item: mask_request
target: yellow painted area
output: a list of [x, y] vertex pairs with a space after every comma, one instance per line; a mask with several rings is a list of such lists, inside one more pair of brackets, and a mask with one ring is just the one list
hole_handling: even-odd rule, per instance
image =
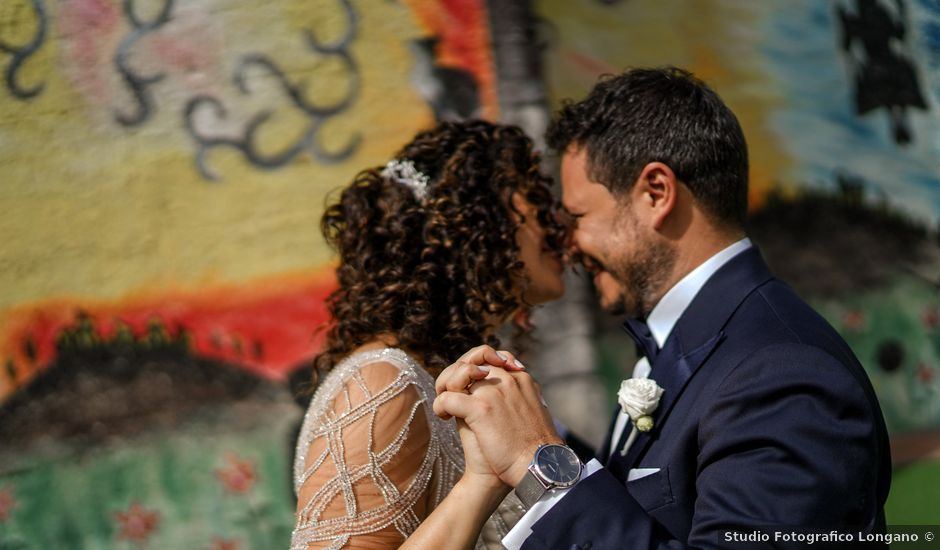
[[[114, 122], [115, 111], [133, 112], [134, 102], [111, 64], [115, 45], [131, 30], [116, 1], [102, 0], [97, 7], [116, 9], [118, 18], [113, 26], [86, 37], [85, 43], [63, 33], [63, 3], [46, 3], [50, 16], [49, 37], [40, 51], [26, 62], [19, 78], [25, 87], [43, 81], [46, 89], [34, 100], [18, 101], [0, 86], [0, 241], [0, 311], [62, 295], [111, 300], [136, 292], [241, 283], [280, 273], [311, 271], [327, 263], [331, 255], [320, 238], [318, 223], [328, 191], [344, 186], [363, 167], [381, 164], [418, 130], [433, 123], [431, 112], [407, 81], [412, 65], [406, 42], [423, 34], [409, 9], [394, 2], [355, 3], [360, 28], [351, 51], [361, 72], [360, 94], [350, 109], [327, 122], [319, 134], [326, 149], [336, 150], [358, 133], [362, 141], [355, 155], [340, 164], [325, 165], [304, 154], [287, 166], [268, 171], [252, 166], [235, 149], [215, 149], [207, 158], [212, 168], [222, 176], [220, 181], [208, 182], [194, 169], [195, 144], [182, 125], [185, 101], [199, 92], [217, 97], [231, 108], [230, 118], [203, 125], [218, 130], [235, 129], [260, 109], [273, 109], [272, 117], [259, 136], [260, 150], [272, 153], [295, 141], [307, 120], [288, 102], [281, 87], [262, 71], [249, 72], [251, 95], [240, 94], [230, 77], [240, 56], [260, 52], [274, 59], [312, 102], [325, 105], [342, 98], [351, 84], [340, 63], [309, 51], [300, 32], [311, 28], [322, 41], [335, 41], [345, 33], [346, 18], [337, 0], [290, 0], [266, 3], [214, 0], [178, 4], [183, 11], [161, 31], [137, 44], [129, 59], [144, 75], [162, 71], [168, 76], [152, 87], [156, 111], [139, 127], [125, 128]], [[26, 0], [17, 0], [0, 10], [0, 39], [13, 45], [27, 42], [35, 27], [35, 17]], [[82, 52], [97, 52], [99, 63], [81, 67]], [[202, 68], [186, 71], [185, 55], [195, 56]], [[167, 62], [183, 55], [182, 69]], [[105, 91], [97, 95], [87, 92], [96, 86]], [[4, 67], [10, 58], [2, 53], [0, 62]]]
[[544, 30], [551, 46], [546, 68], [548, 84], [555, 106], [564, 98], [580, 99], [585, 96], [600, 74], [620, 72], [629, 67], [673, 65], [688, 69], [711, 85], [729, 105], [739, 118], [748, 141], [751, 164], [751, 204], [758, 205], [765, 194], [791, 168], [792, 160], [770, 129], [769, 118], [783, 100], [767, 83], [772, 81], [763, 71], [758, 52], [759, 28], [755, 23], [762, 10], [759, 2], [741, 2], [733, 0], [691, 0], [627, 1], [608, 6], [593, 0], [538, 0], [535, 5], [539, 15], [552, 22], [553, 27]]

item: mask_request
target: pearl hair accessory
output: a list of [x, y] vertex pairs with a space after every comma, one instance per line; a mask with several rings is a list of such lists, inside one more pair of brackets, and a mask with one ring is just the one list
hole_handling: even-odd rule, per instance
[[411, 189], [414, 196], [419, 202], [423, 202], [427, 195], [427, 189], [429, 181], [429, 177], [415, 168], [413, 161], [406, 159], [402, 160], [394, 159], [387, 163], [380, 175], [385, 178], [406, 186]]

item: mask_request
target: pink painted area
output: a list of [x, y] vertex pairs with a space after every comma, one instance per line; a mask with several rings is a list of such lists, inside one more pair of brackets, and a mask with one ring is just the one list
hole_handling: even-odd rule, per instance
[[[143, 76], [161, 74], [165, 77], [156, 85], [164, 96], [186, 95], [211, 92], [214, 87], [228, 85], [224, 64], [224, 44], [221, 25], [208, 13], [204, 5], [176, 2], [170, 20], [152, 31], [142, 35], [126, 52], [126, 64], [136, 74]], [[62, 4], [58, 22], [62, 29], [62, 67], [68, 79], [89, 105], [103, 107], [109, 119], [113, 108], [133, 108], [133, 98], [115, 67], [115, 56], [123, 41], [135, 31], [116, 0], [70, 0]], [[144, 17], [151, 18], [156, 15], [148, 12]]]
[[167, 73], [171, 86], [193, 93], [212, 91], [214, 87], [229, 86], [229, 76], [224, 70], [224, 49], [223, 30], [219, 21], [208, 14], [198, 10], [194, 4], [177, 4], [173, 19], [164, 27], [141, 40], [138, 46], [141, 51], [150, 57], [150, 63], [155, 69]]
[[154, 54], [168, 66], [187, 72], [191, 72], [201, 70], [205, 70], [213, 65], [217, 60], [198, 44], [182, 42], [175, 37], [169, 36], [159, 36], [154, 38], [153, 43]]
[[65, 57], [63, 67], [65, 72], [85, 98], [95, 98], [96, 103], [107, 103], [112, 96], [105, 69], [111, 67], [109, 59], [118, 43], [121, 30], [120, 10], [118, 2], [110, 0], [72, 0], [61, 3], [58, 24], [62, 31], [63, 52]]
[[599, 74], [617, 74], [623, 69], [619, 69], [599, 59], [585, 55], [575, 50], [570, 49], [566, 49], [561, 52], [562, 57], [578, 69], [590, 75], [593, 80]]

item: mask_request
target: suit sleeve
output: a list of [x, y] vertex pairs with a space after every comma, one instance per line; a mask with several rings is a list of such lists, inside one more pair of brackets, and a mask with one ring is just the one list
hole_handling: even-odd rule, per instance
[[523, 549], [578, 548], [607, 549], [728, 548], [727, 531], [747, 532], [770, 526], [846, 526], [872, 528], [852, 523], [875, 495], [874, 472], [878, 471], [876, 420], [872, 404], [861, 383], [847, 367], [820, 349], [796, 343], [768, 347], [742, 361], [709, 395], [703, 395], [698, 430], [695, 499], [688, 537], [680, 540], [655, 521], [620, 482], [606, 470], [599, 471], [576, 486], [536, 524]]

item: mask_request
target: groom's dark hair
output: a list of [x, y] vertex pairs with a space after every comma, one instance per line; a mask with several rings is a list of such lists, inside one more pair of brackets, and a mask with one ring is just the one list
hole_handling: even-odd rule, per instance
[[748, 162], [746, 142], [737, 118], [714, 91], [687, 71], [673, 67], [651, 69], [632, 69], [618, 76], [604, 75], [585, 99], [579, 102], [565, 102], [547, 131], [547, 143], [560, 154], [573, 146], [586, 152], [590, 179], [606, 186], [617, 197], [630, 190], [646, 164], [657, 161], [668, 165], [706, 211], [721, 223], [742, 227], [747, 214]]

